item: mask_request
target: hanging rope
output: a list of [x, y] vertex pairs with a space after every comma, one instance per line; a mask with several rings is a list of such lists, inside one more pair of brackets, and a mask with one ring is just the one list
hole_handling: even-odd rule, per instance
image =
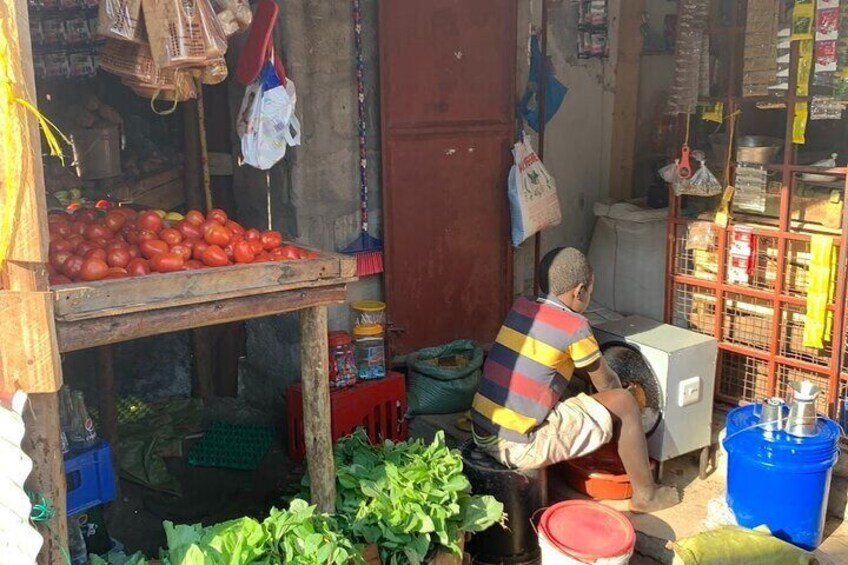
[[369, 228], [368, 207], [368, 201], [369, 195], [367, 177], [367, 129], [365, 87], [365, 70], [362, 36], [362, 15], [361, 0], [352, 0], [352, 11], [354, 26], [354, 33], [356, 57], [355, 66], [357, 89], [359, 162], [360, 184], [360, 201], [361, 229], [363, 233], [367, 233]]
[[45, 138], [50, 155], [60, 158], [64, 165], [64, 157], [59, 139], [70, 145], [69, 139], [27, 99], [16, 94], [17, 86], [14, 82], [13, 56], [9, 51], [9, 44], [7, 41], [0, 53], [0, 129], [3, 133], [2, 149], [2, 163], [4, 174], [0, 228], [0, 270], [5, 264], [15, 231], [15, 220], [19, 217], [20, 199], [23, 190], [22, 175], [29, 139], [26, 118], [27, 113], [35, 117]]

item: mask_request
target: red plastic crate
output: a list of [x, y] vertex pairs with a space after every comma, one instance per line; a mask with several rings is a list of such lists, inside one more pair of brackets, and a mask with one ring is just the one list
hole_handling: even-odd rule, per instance
[[[407, 405], [404, 375], [390, 371], [384, 379], [369, 381], [363, 381], [352, 387], [330, 391], [331, 415], [331, 435], [333, 442], [349, 434], [363, 426], [373, 444], [387, 439], [394, 441], [405, 441], [408, 437], [408, 429], [405, 417]], [[303, 423], [302, 385], [298, 383], [290, 386], [287, 392], [287, 410], [288, 454], [293, 461], [301, 461], [305, 456], [305, 445]]]

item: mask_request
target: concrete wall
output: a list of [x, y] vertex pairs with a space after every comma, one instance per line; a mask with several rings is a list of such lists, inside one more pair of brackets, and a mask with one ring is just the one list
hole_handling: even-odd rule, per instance
[[[548, 50], [558, 78], [569, 90], [560, 110], [546, 126], [544, 163], [557, 182], [563, 220], [561, 224], [542, 233], [542, 254], [556, 246], [573, 246], [587, 251], [594, 224], [593, 204], [607, 199], [610, 167], [610, 147], [614, 93], [615, 39], [611, 37], [610, 60], [579, 60], [576, 55], [577, 6], [567, 0], [549, 0]], [[530, 31], [538, 29], [541, 21], [541, 0], [529, 0], [520, 3], [519, 56], [519, 81], [522, 90], [527, 77], [528, 43]], [[516, 295], [528, 293], [532, 289], [533, 243], [531, 239], [516, 251], [514, 290]], [[617, 16], [619, 0], [610, 0], [610, 11], [613, 18]]]
[[[348, 2], [280, 2], [281, 12], [276, 35], [279, 51], [299, 92], [297, 111], [302, 123], [303, 145], [289, 152], [283, 161], [267, 174], [243, 166], [236, 171], [238, 214], [246, 224], [269, 224], [303, 243], [339, 251], [358, 234], [357, 124], [350, 6]], [[548, 125], [545, 162], [558, 182], [563, 219], [562, 225], [543, 234], [543, 251], [559, 245], [573, 245], [587, 250], [594, 222], [592, 205], [607, 196], [613, 89], [612, 80], [614, 61], [579, 61], [576, 57], [576, 7], [568, 0], [550, 0], [549, 51], [560, 79], [570, 91], [561, 109]], [[247, 359], [242, 386], [255, 389], [261, 382], [261, 390], [250, 395], [278, 399], [286, 384], [299, 378], [297, 316], [283, 316], [247, 323]], [[378, 54], [376, 38], [376, 0], [364, 0], [366, 77], [367, 82], [369, 179], [371, 188], [372, 234], [380, 235], [380, 168]], [[519, 0], [519, 22], [517, 97], [524, 91], [529, 61], [529, 35], [532, 28], [539, 29], [541, 0]], [[532, 241], [516, 251], [515, 294], [532, 290]], [[381, 298], [381, 278], [375, 276], [352, 286], [348, 299]], [[349, 307], [332, 308], [330, 319], [331, 328], [349, 328]], [[236, 111], [244, 88], [232, 81], [230, 99]], [[238, 41], [231, 43], [230, 63], [237, 61]], [[611, 0], [612, 13], [616, 13], [619, 0]]]

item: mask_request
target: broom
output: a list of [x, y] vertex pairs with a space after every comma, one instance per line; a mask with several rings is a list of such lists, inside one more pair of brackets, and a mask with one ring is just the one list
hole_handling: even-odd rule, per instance
[[344, 249], [343, 253], [354, 256], [357, 261], [357, 276], [362, 277], [383, 273], [383, 246], [382, 241], [370, 235], [368, 231], [368, 198], [366, 136], [367, 130], [365, 96], [364, 61], [362, 43], [362, 25], [361, 0], [352, 0], [352, 8], [356, 56], [356, 68], [358, 111], [359, 145], [360, 199], [361, 227], [359, 236]]

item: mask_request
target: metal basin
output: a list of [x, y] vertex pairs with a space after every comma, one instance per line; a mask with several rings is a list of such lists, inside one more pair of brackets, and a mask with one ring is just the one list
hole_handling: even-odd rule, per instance
[[[736, 161], [741, 162], [765, 165], [772, 163], [782, 151], [784, 142], [782, 139], [764, 136], [740, 136], [737, 142]], [[722, 161], [726, 158], [728, 142], [726, 134], [712, 134], [709, 139], [716, 157]]]

